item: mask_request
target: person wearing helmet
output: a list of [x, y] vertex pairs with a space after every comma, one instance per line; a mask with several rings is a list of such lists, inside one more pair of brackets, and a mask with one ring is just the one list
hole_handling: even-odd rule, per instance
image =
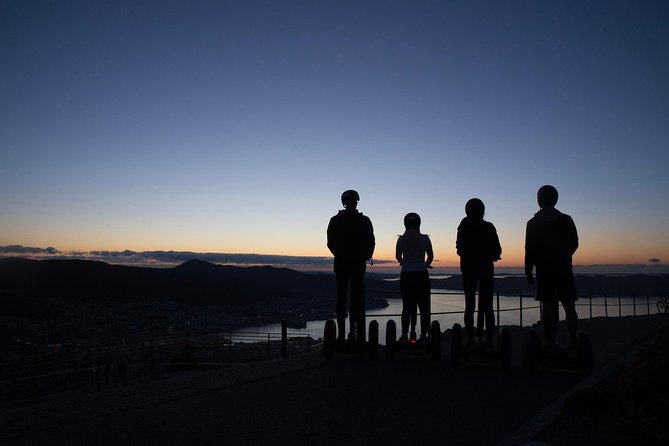
[[357, 205], [360, 198], [358, 193], [354, 190], [347, 190], [342, 194], [341, 199], [344, 208], [331, 218], [327, 230], [327, 245], [334, 257], [334, 267], [337, 289], [336, 314], [338, 329], [337, 341], [341, 342], [345, 340], [346, 305], [350, 288], [350, 326], [349, 339], [364, 342], [365, 313], [364, 288], [364, 275], [366, 268], [366, 261], [371, 259], [375, 248], [375, 240], [372, 223], [370, 219], [357, 210]]
[[[467, 348], [471, 348], [475, 345], [474, 334], [474, 314], [476, 307], [476, 292], [478, 287], [479, 296], [476, 335], [486, 349], [492, 349], [492, 340], [494, 332], [495, 320], [493, 304], [494, 262], [500, 259], [502, 250], [495, 226], [491, 223], [484, 220], [485, 208], [484, 204], [479, 198], [473, 198], [467, 201], [465, 208], [466, 217], [462, 219], [457, 230], [456, 249], [460, 259], [460, 265], [465, 296], [465, 308], [464, 321], [467, 340]], [[484, 329], [485, 322], [485, 341], [483, 341]]]
[[572, 257], [579, 245], [577, 230], [573, 220], [569, 215], [562, 213], [555, 208], [558, 200], [558, 190], [550, 185], [544, 185], [537, 191], [537, 200], [540, 210], [527, 222], [525, 244], [525, 269], [526, 279], [529, 284], [534, 284], [534, 269], [536, 269], [536, 299], [542, 303], [541, 316], [547, 348], [557, 348], [555, 343], [559, 316], [558, 302], [561, 302], [565, 312], [570, 341], [569, 348], [576, 347], [578, 318], [575, 307], [577, 296], [572, 264]]
[[416, 340], [417, 306], [420, 310], [421, 317], [420, 324], [420, 342], [426, 342], [431, 317], [430, 298], [430, 282], [428, 270], [434, 257], [431, 242], [429, 236], [420, 233], [421, 220], [419, 214], [411, 212], [404, 217], [405, 233], [398, 238], [396, 245], [396, 258], [401, 266], [400, 283], [400, 289], [402, 301], [401, 332], [400, 342], [408, 342], [409, 325], [411, 330], [411, 339]]

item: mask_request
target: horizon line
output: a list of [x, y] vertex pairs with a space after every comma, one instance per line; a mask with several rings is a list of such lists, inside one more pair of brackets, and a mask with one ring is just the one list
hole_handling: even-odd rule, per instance
[[[74, 259], [100, 261], [111, 264], [133, 266], [164, 267], [172, 267], [194, 259], [216, 264], [244, 266], [252, 266], [267, 265], [308, 271], [332, 268], [333, 256], [302, 256], [271, 254], [203, 252], [163, 250], [135, 251], [126, 249], [122, 251], [102, 250], [80, 251], [61, 251], [52, 247], [42, 248], [19, 245], [0, 246], [0, 258], [15, 257], [23, 257], [35, 260], [65, 260]], [[649, 259], [649, 263], [608, 263], [574, 264], [574, 270], [588, 270], [599, 269], [612, 273], [624, 269], [639, 271], [648, 269], [661, 270], [652, 272], [669, 272], [669, 264], [662, 263], [659, 259]], [[369, 266], [368, 271], [373, 272], [372, 268], [378, 265], [378, 269], [384, 269], [397, 268], [397, 263], [395, 259], [374, 259], [374, 266]], [[524, 265], [496, 265], [495, 270], [524, 270]], [[459, 270], [459, 264], [435, 266], [434, 270]]]

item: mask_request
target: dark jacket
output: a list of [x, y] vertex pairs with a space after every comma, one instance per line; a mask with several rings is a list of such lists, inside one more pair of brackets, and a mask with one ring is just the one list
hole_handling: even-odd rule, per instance
[[461, 266], [483, 266], [487, 265], [491, 266], [493, 262], [500, 259], [502, 250], [496, 230], [493, 224], [482, 219], [473, 219], [469, 217], [465, 217], [461, 222], [457, 230], [456, 250], [461, 259]]
[[345, 263], [363, 263], [367, 260], [371, 259], [375, 248], [375, 240], [372, 223], [369, 218], [356, 210], [340, 210], [337, 215], [333, 216], [330, 220], [327, 231], [327, 245], [329, 249], [335, 257], [335, 268], [338, 264]]
[[538, 273], [543, 272], [554, 272], [559, 273], [571, 270], [572, 266], [572, 256], [578, 248], [578, 237], [575, 225], [571, 217], [553, 208], [544, 208], [535, 214], [533, 218], [528, 221], [526, 228], [525, 251], [525, 268], [526, 274], [531, 274], [535, 265]]

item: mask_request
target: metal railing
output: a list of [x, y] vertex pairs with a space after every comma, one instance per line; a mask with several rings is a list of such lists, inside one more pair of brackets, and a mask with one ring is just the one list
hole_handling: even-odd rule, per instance
[[[44, 340], [39, 344], [16, 340], [10, 350], [0, 352], [0, 401], [27, 398], [60, 391], [76, 389], [100, 389], [103, 385], [139, 377], [149, 377], [178, 371], [232, 367], [309, 351], [320, 348], [321, 342], [312, 338], [309, 334], [293, 333], [288, 337], [286, 321], [282, 321], [281, 333], [225, 332], [209, 332], [201, 331], [125, 336], [122, 341], [95, 339]], [[587, 294], [581, 295], [576, 304], [581, 318], [650, 314], [657, 301], [666, 297], [636, 296], [628, 297]], [[539, 320], [540, 305], [533, 300], [528, 304], [533, 295], [520, 293], [514, 294], [496, 292], [496, 323], [501, 326], [501, 314], [517, 312], [519, 325], [523, 327], [528, 318]], [[433, 316], [450, 316], [464, 313], [464, 308], [460, 310], [433, 312]], [[463, 295], [462, 291], [434, 291], [433, 295]], [[400, 317], [401, 314], [367, 315], [372, 319]], [[399, 291], [366, 290], [373, 293], [399, 294]], [[518, 306], [509, 305], [510, 301], [517, 298]]]
[[[651, 314], [651, 305], [655, 313], [655, 307], [659, 299], [668, 298], [665, 296], [652, 296], [648, 294], [641, 296], [624, 297], [620, 295], [613, 297], [606, 294], [596, 295], [588, 293], [580, 295], [576, 303], [576, 307], [580, 319], [597, 317], [626, 316], [633, 316], [645, 314]], [[494, 291], [495, 303], [496, 322], [499, 328], [501, 313], [512, 312], [518, 312], [518, 326], [524, 327], [524, 314], [531, 310], [541, 310], [541, 303], [535, 300], [535, 295], [530, 293], [506, 293], [502, 294], [498, 291]], [[464, 308], [460, 310], [431, 312], [432, 316], [464, 314]], [[501, 308], [500, 297], [507, 302], [514, 298], [518, 298], [518, 306]], [[430, 295], [463, 295], [463, 291], [432, 291]], [[401, 313], [396, 314], [367, 315], [368, 318], [380, 318], [401, 317]], [[400, 291], [377, 290], [366, 290], [367, 293], [400, 294]], [[532, 304], [527, 305], [527, 299], [532, 299]], [[609, 311], [610, 307], [613, 311]]]
[[230, 367], [248, 364], [310, 351], [316, 345], [309, 334], [288, 334], [286, 322], [282, 321], [281, 333], [211, 332], [202, 331], [135, 335], [124, 337], [122, 341], [96, 339], [43, 340], [39, 344], [15, 340], [10, 350], [0, 351], [0, 401], [28, 398], [61, 391], [77, 389], [100, 389], [103, 385], [135, 378], [148, 377], [179, 371]]

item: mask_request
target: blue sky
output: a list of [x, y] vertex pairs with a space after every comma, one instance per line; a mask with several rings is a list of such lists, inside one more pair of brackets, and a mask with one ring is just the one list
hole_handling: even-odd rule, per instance
[[53, 246], [60, 250], [170, 250], [310, 256], [328, 256], [324, 235], [328, 219], [340, 208], [339, 194], [352, 187], [361, 193], [360, 209], [373, 220], [377, 237], [377, 258], [390, 258], [406, 212], [418, 211], [442, 264], [456, 264], [454, 236], [467, 199], [476, 196], [486, 202], [487, 218], [496, 225], [505, 251], [500, 265], [517, 265], [521, 262], [525, 222], [536, 210], [535, 190], [544, 183], [554, 184], [562, 194], [557, 207], [574, 216], [582, 240], [576, 263], [644, 263], [650, 258], [669, 259], [669, 181], [665, 166], [669, 165], [669, 7], [663, 2], [391, 1], [244, 1], [40, 2], [2, 1], [0, 13], [0, 245]]

